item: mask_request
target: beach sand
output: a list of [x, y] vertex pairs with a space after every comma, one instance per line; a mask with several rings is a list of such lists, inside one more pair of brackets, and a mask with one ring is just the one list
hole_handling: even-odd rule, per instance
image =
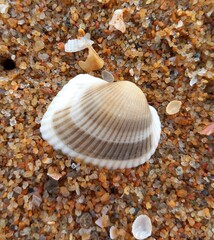
[[[143, 0], [77, 1], [24, 0], [8, 1], [8, 7], [5, 0], [0, 0], [0, 239], [53, 240], [64, 240], [110, 239], [109, 232], [111, 226], [118, 227], [117, 239], [134, 239], [131, 229], [133, 221], [142, 213], [150, 217], [153, 229], [149, 240], [181, 240], [212, 240], [214, 233], [214, 196], [213, 137], [210, 132], [200, 132], [213, 122], [213, 6], [212, 1], [198, 0], [182, 1], [168, 0]], [[101, 169], [66, 156], [56, 151], [42, 138], [39, 130], [42, 117], [53, 98], [72, 77], [85, 72], [79, 67], [78, 62], [87, 58], [87, 50], [74, 53], [66, 53], [63, 46], [68, 40], [77, 38], [79, 34], [84, 32], [90, 34], [94, 43], [93, 47], [104, 61], [104, 68], [90, 74], [99, 77], [104, 69], [112, 73], [117, 81], [129, 80], [137, 84], [146, 95], [149, 103], [157, 109], [162, 125], [161, 141], [155, 153], [148, 163], [136, 168], [112, 171]], [[124, 20], [126, 27], [125, 33], [109, 30], [109, 23], [115, 9], [123, 9]], [[178, 113], [171, 115], [166, 114], [166, 106], [173, 100], [181, 101], [181, 108]], [[102, 216], [102, 227], [94, 223]]]

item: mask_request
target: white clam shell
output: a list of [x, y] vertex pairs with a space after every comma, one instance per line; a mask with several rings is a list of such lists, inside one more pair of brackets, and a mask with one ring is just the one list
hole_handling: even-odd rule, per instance
[[146, 215], [141, 215], [137, 217], [133, 223], [132, 228], [132, 232], [134, 237], [139, 240], [145, 239], [150, 236], [151, 236], [152, 230], [152, 226], [150, 218]]
[[87, 74], [81, 74], [70, 80], [63, 88], [53, 100], [43, 118], [41, 122], [41, 129], [42, 137], [50, 143], [56, 150], [60, 150], [67, 155], [80, 158], [95, 165], [112, 169], [121, 168], [128, 168], [135, 167], [147, 161], [156, 150], [160, 138], [161, 126], [157, 112], [153, 107], [149, 106], [145, 97], [141, 90], [132, 82], [124, 81], [109, 83], [99, 78], [94, 77]]

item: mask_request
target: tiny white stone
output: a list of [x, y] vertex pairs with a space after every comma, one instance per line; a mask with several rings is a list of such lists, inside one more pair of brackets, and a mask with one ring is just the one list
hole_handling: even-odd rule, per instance
[[151, 236], [152, 230], [152, 226], [150, 218], [146, 215], [139, 215], [135, 220], [132, 225], [132, 231], [133, 235], [137, 240], [141, 240], [145, 239], [150, 236]]

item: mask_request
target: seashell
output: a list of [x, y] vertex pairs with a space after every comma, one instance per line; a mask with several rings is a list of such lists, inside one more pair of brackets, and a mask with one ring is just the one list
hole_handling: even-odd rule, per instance
[[61, 150], [64, 154], [82, 159], [89, 163], [103, 167], [115, 169], [120, 168], [128, 168], [135, 167], [142, 164], [147, 161], [156, 150], [160, 138], [161, 126], [159, 116], [154, 108], [148, 105], [146, 98], [142, 91], [133, 83], [128, 81], [113, 82], [109, 83], [99, 78], [94, 77], [87, 74], [80, 74], [68, 82], [53, 100], [43, 117], [40, 130], [43, 138], [49, 142], [56, 150]]
[[114, 226], [112, 226], [109, 231], [109, 235], [111, 239], [130, 239], [131, 236], [123, 229], [119, 229]]
[[110, 28], [111, 31], [115, 29], [116, 29], [122, 32], [123, 34], [126, 30], [126, 28], [123, 18], [123, 11], [122, 9], [118, 9], [114, 11], [111, 21], [109, 22]]
[[90, 39], [90, 35], [88, 34], [84, 35], [86, 36], [79, 38], [81, 39], [76, 39], [68, 40], [68, 41], [65, 45], [65, 52], [77, 52], [85, 49], [89, 47], [87, 46], [91, 46], [94, 42], [91, 40]]
[[104, 63], [104, 62], [99, 56], [93, 48], [92, 46], [88, 46], [89, 53], [87, 58], [85, 62], [83, 61], [79, 61], [79, 65], [84, 71], [89, 72], [101, 69], [103, 67]]
[[170, 115], [172, 115], [178, 113], [181, 107], [182, 103], [183, 102], [176, 100], [171, 101], [167, 106], [166, 109], [166, 113]]
[[134, 237], [139, 240], [144, 239], [145, 239], [150, 236], [151, 236], [152, 230], [152, 226], [150, 218], [146, 215], [139, 215], [135, 220], [132, 225], [132, 232]]
[[117, 239], [119, 235], [119, 229], [118, 229], [114, 226], [112, 226], [109, 231], [109, 234], [111, 239]]

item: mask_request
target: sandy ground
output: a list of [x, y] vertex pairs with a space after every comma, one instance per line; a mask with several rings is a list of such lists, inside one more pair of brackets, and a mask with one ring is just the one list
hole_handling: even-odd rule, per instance
[[[213, 122], [213, 6], [212, 1], [199, 0], [163, 1], [151, 0], [107, 1], [85, 1], [16, 0], [8, 2], [8, 6], [0, 6], [0, 162], [0, 239], [37, 239], [41, 240], [110, 239], [109, 232], [111, 226], [117, 227], [117, 239], [134, 239], [131, 230], [133, 220], [142, 213], [150, 217], [153, 226], [152, 235], [148, 239], [170, 239], [211, 240], [214, 234], [214, 183], [212, 129], [209, 133], [200, 132]], [[111, 72], [117, 81], [128, 80], [136, 83], [146, 95], [149, 103], [157, 109], [162, 123], [161, 140], [157, 150], [148, 163], [132, 169], [110, 171], [85, 164], [78, 160], [69, 158], [53, 149], [41, 136], [39, 129], [42, 117], [48, 106], [56, 94], [72, 77], [84, 72], [78, 65], [79, 61], [87, 58], [87, 50], [74, 53], [65, 53], [64, 46], [67, 40], [77, 38], [80, 33], [90, 33], [94, 49], [104, 61], [104, 69]], [[125, 33], [109, 30], [109, 23], [115, 9], [123, 9], [124, 19], [126, 29]], [[178, 114], [166, 115], [166, 107], [171, 100], [179, 100], [182, 104]], [[94, 222], [102, 216], [102, 229]], [[101, 70], [90, 73], [101, 78]], [[7, 1], [1, 0], [0, 5]]]

